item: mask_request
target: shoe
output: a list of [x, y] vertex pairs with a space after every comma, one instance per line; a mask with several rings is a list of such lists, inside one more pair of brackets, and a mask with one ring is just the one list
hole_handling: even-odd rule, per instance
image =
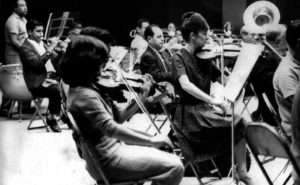
[[50, 129], [54, 132], [61, 132], [61, 129], [58, 125], [56, 120], [55, 119], [51, 120], [50, 119], [46, 119], [46, 123], [49, 125]]
[[73, 127], [68, 117], [64, 114], [61, 116], [61, 121], [66, 124], [67, 124], [69, 129], [72, 129]]

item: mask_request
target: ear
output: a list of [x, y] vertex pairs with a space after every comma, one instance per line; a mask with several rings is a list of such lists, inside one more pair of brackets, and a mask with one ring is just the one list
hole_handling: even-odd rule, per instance
[[192, 31], [189, 35], [190, 40], [193, 39], [197, 38], [196, 37], [195, 33], [193, 32]]
[[148, 36], [146, 40], [149, 42], [152, 40], [152, 37]]

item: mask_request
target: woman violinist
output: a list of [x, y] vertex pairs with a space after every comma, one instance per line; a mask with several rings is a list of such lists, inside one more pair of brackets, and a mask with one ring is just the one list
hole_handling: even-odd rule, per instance
[[[231, 122], [232, 118], [229, 116], [224, 117], [221, 115], [214, 113], [210, 105], [216, 105], [223, 108], [225, 104], [223, 99], [219, 98], [210, 97], [210, 87], [211, 81], [215, 79], [214, 69], [211, 62], [198, 58], [196, 54], [203, 47], [207, 40], [207, 32], [209, 27], [205, 19], [198, 13], [189, 12], [183, 15], [182, 32], [183, 37], [187, 44], [173, 56], [173, 68], [176, 81], [175, 85], [175, 89], [180, 96], [180, 100], [176, 108], [174, 116], [174, 124], [178, 134], [178, 139], [183, 138], [187, 141], [182, 142], [182, 151], [191, 158], [195, 157], [199, 154], [209, 157], [214, 157], [222, 153], [231, 148]], [[254, 184], [247, 174], [246, 167], [246, 154], [245, 141], [243, 137], [244, 121], [240, 116], [236, 115], [235, 120], [235, 159], [238, 164], [236, 178], [248, 185]], [[192, 152], [188, 149], [191, 148]]]
[[[100, 72], [99, 70], [100, 66], [107, 62], [108, 54], [108, 49], [101, 41], [93, 37], [80, 35], [73, 39], [70, 43], [63, 58], [60, 63], [61, 74], [64, 82], [70, 85], [67, 101], [67, 105], [70, 112], [71, 112], [79, 127], [85, 140], [94, 146], [97, 152], [96, 155], [108, 177], [112, 181], [122, 181], [143, 179], [151, 177], [156, 184], [165, 185], [178, 185], [182, 179], [184, 169], [180, 160], [177, 156], [152, 148], [167, 144], [166, 141], [160, 136], [151, 137], [131, 130], [116, 122], [115, 117], [118, 112], [113, 111], [109, 101], [103, 96], [101, 87], [96, 85]], [[149, 83], [144, 84], [144, 91], [148, 91], [149, 87]], [[97, 180], [101, 180], [91, 172], [89, 173]], [[87, 168], [92, 165], [87, 160]], [[83, 150], [83, 155], [85, 159], [85, 153]]]

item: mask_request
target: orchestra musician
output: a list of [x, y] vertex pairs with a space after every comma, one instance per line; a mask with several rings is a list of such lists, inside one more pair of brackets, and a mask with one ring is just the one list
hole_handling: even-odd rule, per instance
[[133, 57], [132, 62], [133, 60], [133, 65], [134, 69], [137, 68], [139, 68], [140, 62], [141, 57], [147, 48], [148, 44], [146, 40], [144, 38], [144, 32], [145, 30], [150, 24], [149, 20], [145, 19], [139, 19], [137, 23], [136, 32], [135, 36], [131, 43], [130, 48], [133, 52]]
[[[97, 151], [96, 155], [106, 173], [109, 180], [116, 181], [125, 181], [142, 179], [151, 177], [155, 184], [164, 185], [178, 185], [182, 178], [184, 169], [180, 160], [177, 156], [155, 149], [166, 144], [165, 138], [159, 135], [152, 137], [129, 129], [121, 124], [124, 120], [114, 119], [120, 116], [124, 110], [120, 110], [114, 109], [110, 98], [103, 95], [103, 87], [96, 84], [101, 73], [99, 68], [107, 62], [108, 56], [108, 50], [105, 44], [94, 37], [83, 35], [79, 35], [70, 42], [65, 54], [60, 63], [60, 69], [64, 82], [70, 85], [67, 101], [67, 105], [78, 125], [86, 141], [93, 145]], [[151, 83], [148, 77], [145, 77], [140, 96], [143, 100], [148, 94]], [[95, 180], [101, 180], [94, 173], [90, 172]], [[124, 119], [128, 118], [131, 115], [127, 115]], [[83, 155], [85, 159], [85, 153], [83, 150]], [[87, 162], [87, 165], [94, 165]]]
[[300, 36], [300, 20], [295, 20], [290, 23], [287, 28], [286, 33], [286, 40], [288, 45], [289, 51], [280, 63], [274, 75], [273, 80], [273, 86], [274, 88], [276, 101], [278, 106], [279, 114], [281, 118], [281, 123], [286, 132], [288, 136], [292, 136], [291, 123], [291, 112], [293, 99], [298, 85], [300, 80], [300, 46], [299, 42]]
[[[27, 29], [29, 37], [24, 42], [20, 49], [21, 63], [22, 61], [24, 79], [28, 88], [34, 97], [45, 97], [49, 98], [49, 113], [46, 120], [47, 123], [54, 132], [62, 132], [57, 123], [57, 119], [60, 117], [61, 109], [61, 101], [60, 90], [57, 79], [59, 79], [54, 72], [58, 62], [57, 60], [61, 57], [59, 54], [55, 52], [55, 48], [57, 45], [59, 40], [55, 37], [50, 39], [50, 46], [48, 46], [42, 41], [43, 35], [43, 24], [36, 20], [30, 20], [27, 24]], [[46, 68], [47, 65], [52, 67]]]
[[167, 81], [172, 83], [172, 76], [170, 59], [171, 57], [169, 53], [167, 53], [166, 49], [163, 48], [164, 40], [163, 33], [159, 26], [157, 25], [151, 25], [146, 28], [146, 29], [144, 33], [145, 38], [148, 42], [148, 46], [141, 58], [140, 71], [141, 69], [142, 74], [147, 74], [145, 73], [151, 74], [154, 79], [156, 82]]
[[[4, 64], [8, 65], [9, 64], [21, 64], [20, 56], [19, 53], [19, 49], [25, 40], [28, 36], [26, 28], [27, 19], [24, 17], [26, 16], [28, 11], [27, 4], [25, 0], [13, 0], [9, 2], [11, 2], [13, 10], [12, 14], [10, 15], [5, 24], [5, 52], [4, 50], [5, 59], [3, 63]], [[0, 110], [0, 116], [7, 117], [9, 113], [9, 110], [12, 104], [12, 100], [8, 99], [4, 96], [3, 95]], [[27, 102], [24, 102], [22, 105], [23, 108], [22, 112], [24, 113], [28, 113], [32, 112], [30, 108], [31, 101]]]
[[252, 114], [252, 118], [257, 119], [258, 115], [262, 115], [263, 121], [275, 126], [276, 122], [273, 118], [269, 111], [267, 106], [263, 100], [262, 93], [265, 93], [276, 112], [278, 113], [278, 109], [276, 101], [274, 92], [273, 83], [272, 84], [274, 74], [281, 60], [281, 57], [285, 56], [288, 50], [285, 37], [286, 27], [280, 24], [275, 24], [277, 25], [272, 26], [267, 29], [266, 36], [266, 41], [281, 55], [278, 56], [271, 50], [267, 47], [265, 47], [265, 51], [263, 53], [258, 59], [253, 68], [249, 76], [249, 82], [252, 84], [258, 98], [259, 105], [257, 110]]
[[[300, 166], [300, 113], [299, 115], [300, 109], [300, 83], [298, 83], [298, 87], [294, 97], [292, 108], [292, 130], [293, 132], [292, 137], [292, 141], [291, 150], [295, 157], [297, 165]], [[293, 174], [294, 180], [294, 185], [300, 185], [300, 179], [296, 174]]]
[[[173, 73], [176, 80], [175, 85], [175, 89], [179, 95], [180, 99], [173, 116], [174, 128], [180, 136], [177, 138], [186, 138], [187, 142], [182, 142], [181, 149], [188, 151], [188, 148], [192, 148], [193, 152], [192, 156], [199, 154], [210, 157], [214, 157], [221, 154], [226, 151], [230, 150], [231, 146], [231, 126], [232, 116], [223, 116], [214, 112], [210, 105], [215, 105], [224, 108], [225, 104], [224, 99], [210, 96], [210, 89], [211, 81], [215, 80], [217, 76], [213, 70], [214, 68], [211, 62], [198, 58], [196, 54], [204, 45], [208, 39], [207, 34], [209, 27], [205, 19], [199, 13], [189, 12], [183, 15], [182, 32], [186, 45], [175, 54], [173, 55], [172, 62]], [[243, 137], [245, 122], [239, 115], [235, 115], [235, 146], [234, 148], [237, 165], [237, 173], [234, 177], [248, 185], [254, 185], [253, 181], [248, 175], [246, 169], [246, 151], [245, 140]], [[185, 146], [188, 142], [189, 146]]]

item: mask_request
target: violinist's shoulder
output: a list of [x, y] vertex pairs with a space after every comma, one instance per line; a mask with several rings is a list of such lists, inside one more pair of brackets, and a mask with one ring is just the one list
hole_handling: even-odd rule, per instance
[[70, 88], [69, 93], [69, 97], [75, 97], [77, 99], [86, 98], [93, 97], [97, 95], [97, 92], [94, 90], [90, 88], [78, 86], [79, 87], [76, 87]]

